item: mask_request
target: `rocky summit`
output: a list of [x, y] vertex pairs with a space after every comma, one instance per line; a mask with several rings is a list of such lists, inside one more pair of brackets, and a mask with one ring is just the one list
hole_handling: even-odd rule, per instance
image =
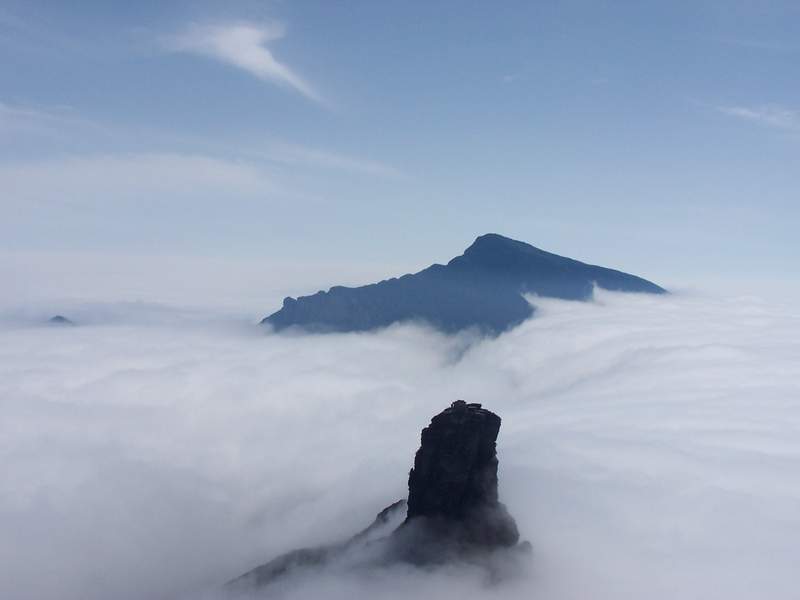
[[431, 420], [430, 424], [422, 430], [421, 443], [409, 475], [409, 499], [395, 502], [379, 513], [372, 525], [345, 541], [320, 547], [299, 549], [282, 555], [246, 573], [227, 584], [226, 589], [235, 592], [266, 586], [297, 572], [309, 574], [322, 568], [341, 569], [384, 567], [395, 563], [433, 566], [455, 561], [477, 564], [490, 570], [495, 579], [498, 564], [513, 560], [517, 550], [527, 550], [530, 546], [527, 542], [518, 544], [519, 534], [515, 522], [499, 499], [498, 488], [496, 442], [501, 422], [500, 417], [479, 405], [458, 400]]
[[415, 456], [414, 466], [409, 475], [409, 492], [406, 524], [425, 519], [429, 527], [445, 529], [460, 545], [486, 548], [515, 545], [519, 538], [515, 522], [498, 499], [498, 488], [496, 442], [501, 422], [500, 416], [477, 405], [458, 400], [447, 409], [433, 418], [429, 426], [422, 430], [421, 445]]
[[435, 264], [417, 273], [354, 288], [339, 286], [312, 295], [285, 299], [282, 308], [262, 320], [262, 324], [281, 330], [292, 327], [321, 332], [366, 331], [405, 321], [423, 322], [448, 333], [473, 327], [485, 333], [497, 334], [515, 326], [533, 314], [533, 309], [525, 298], [525, 294], [573, 300], [587, 300], [591, 297], [595, 285], [607, 290], [646, 293], [666, 293], [664, 289], [645, 279], [612, 269], [588, 264], [544, 251], [531, 245], [495, 234], [487, 234], [477, 238], [465, 252], [444, 265]]

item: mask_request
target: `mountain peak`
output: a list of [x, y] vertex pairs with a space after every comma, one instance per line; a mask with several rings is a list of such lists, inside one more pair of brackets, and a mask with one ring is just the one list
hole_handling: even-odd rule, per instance
[[474, 242], [466, 249], [462, 255], [451, 260], [449, 264], [456, 267], [479, 266], [495, 270], [499, 273], [510, 268], [514, 269], [538, 260], [552, 261], [561, 257], [544, 251], [529, 244], [506, 237], [496, 233], [487, 233], [476, 238]]
[[489, 233], [478, 236], [475, 240], [465, 251], [465, 253], [488, 252], [502, 250], [510, 250], [523, 251], [531, 249], [536, 250], [536, 248], [526, 243], [515, 240], [496, 233]]
[[663, 289], [649, 281], [623, 272], [579, 262], [494, 233], [488, 233], [478, 237], [462, 254], [443, 265], [434, 265], [417, 273], [357, 288], [336, 286], [326, 292], [284, 301], [284, 307], [261, 321], [279, 330], [289, 327], [300, 327], [320, 331], [361, 331], [384, 327], [401, 321], [423, 321], [444, 331], [453, 332], [472, 327], [492, 333], [505, 331], [530, 317], [534, 311], [524, 294], [575, 300], [591, 299], [595, 286], [618, 291], [653, 293], [665, 293]]

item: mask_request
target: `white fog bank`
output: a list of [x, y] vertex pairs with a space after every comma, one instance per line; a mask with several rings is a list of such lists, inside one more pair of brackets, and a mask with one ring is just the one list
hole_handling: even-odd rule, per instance
[[125, 600], [208, 597], [209, 589], [289, 549], [338, 540], [367, 526], [379, 510], [404, 495], [421, 427], [455, 398], [481, 403], [504, 418], [499, 440], [501, 497], [535, 549], [528, 570], [515, 580], [487, 589], [479, 573], [455, 567], [430, 574], [399, 566], [376, 573], [299, 578], [279, 598], [518, 598], [552, 600], [796, 599], [800, 554], [800, 310], [751, 298], [715, 298], [684, 294], [659, 297], [598, 293], [594, 304], [536, 300], [538, 316], [495, 340], [443, 336], [420, 327], [398, 326], [379, 333], [313, 336], [269, 335], [224, 315], [207, 326], [200, 318], [125, 318], [125, 305], [84, 310], [84, 327], [46, 327], [0, 318], [0, 597], [18, 600]]

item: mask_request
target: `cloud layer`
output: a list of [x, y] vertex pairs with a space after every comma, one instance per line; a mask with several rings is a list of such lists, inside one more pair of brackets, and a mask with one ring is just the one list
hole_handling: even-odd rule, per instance
[[367, 525], [376, 512], [403, 494], [422, 425], [455, 398], [482, 402], [505, 419], [499, 440], [501, 495], [535, 549], [528, 574], [499, 587], [487, 588], [479, 572], [457, 567], [432, 574], [397, 568], [367, 575], [330, 574], [295, 581], [278, 598], [419, 597], [583, 599], [792, 598], [796, 589], [796, 557], [800, 551], [799, 484], [800, 316], [796, 311], [753, 299], [627, 296], [600, 292], [594, 304], [539, 301], [539, 316], [498, 339], [476, 341], [402, 325], [379, 333], [314, 337], [265, 335], [235, 322], [186, 313], [179, 322], [105, 319], [97, 311], [91, 325], [63, 330], [6, 321], [0, 332], [0, 460], [5, 467], [0, 486], [0, 596], [24, 599], [164, 598], [193, 596], [287, 549], [339, 539]]

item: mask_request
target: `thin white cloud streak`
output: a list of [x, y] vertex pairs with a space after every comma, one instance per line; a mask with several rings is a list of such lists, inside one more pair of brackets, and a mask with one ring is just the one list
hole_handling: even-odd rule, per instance
[[79, 130], [84, 134], [108, 133], [108, 129], [91, 120], [80, 117], [68, 108], [48, 108], [34, 107], [17, 104], [10, 104], [0, 101], [0, 134], [16, 133], [40, 135], [45, 134], [50, 136], [74, 133]]
[[711, 38], [714, 40], [722, 43], [750, 49], [772, 52], [788, 53], [792, 53], [800, 50], [800, 46], [793, 42], [789, 42], [777, 40], [765, 40], [737, 38]]
[[800, 112], [776, 105], [766, 105], [758, 107], [726, 106], [717, 108], [722, 113], [729, 116], [792, 132], [796, 132], [800, 131]]
[[285, 27], [279, 23], [259, 24], [243, 22], [227, 24], [192, 24], [185, 30], [166, 38], [166, 47], [174, 51], [191, 53], [207, 57], [241, 69], [262, 80], [271, 82], [294, 90], [317, 103], [324, 103], [323, 99], [313, 87], [289, 67], [276, 59], [266, 44], [283, 38], [285, 34]]
[[381, 177], [400, 178], [405, 176], [402, 171], [392, 166], [380, 162], [298, 145], [278, 143], [273, 145], [268, 152], [260, 155], [274, 161], [289, 164], [305, 165]]
[[219, 159], [205, 156], [170, 153], [141, 153], [135, 154], [83, 156], [0, 164], [0, 189], [5, 190], [0, 200], [0, 207], [18, 207], [103, 204], [109, 206], [129, 202], [171, 203], [185, 202], [218, 194], [227, 199], [240, 195], [253, 196], [274, 191], [274, 186], [265, 172], [252, 164]]
[[454, 397], [483, 402], [504, 417], [499, 441], [501, 495], [534, 547], [531, 575], [488, 590], [477, 572], [457, 567], [430, 574], [400, 567], [364, 575], [334, 572], [295, 580], [277, 598], [417, 597], [667, 600], [679, 597], [788, 600], [796, 595], [796, 557], [800, 551], [800, 488], [796, 476], [800, 463], [800, 341], [800, 316], [796, 311], [753, 299], [627, 296], [600, 292], [596, 303], [540, 302], [540, 316], [501, 337], [465, 349], [466, 338], [449, 338], [415, 327], [394, 327], [380, 333], [313, 337], [263, 335], [234, 323], [225, 330], [197, 318], [180, 326], [122, 324], [119, 319], [79, 328], [9, 327], [0, 330], [0, 460], [5, 467], [0, 489], [0, 595], [19, 599], [172, 598], [221, 582], [287, 549], [339, 539], [363, 527], [381, 507], [402, 496], [421, 427]]
[[[49, 143], [54, 136], [66, 141], [74, 141], [81, 150], [90, 145], [121, 148], [146, 146], [149, 150], [137, 154], [158, 154], [177, 155], [190, 153], [194, 156], [208, 154], [209, 160], [234, 161], [237, 157], [246, 160], [304, 167], [308, 167], [387, 178], [402, 178], [407, 176], [400, 169], [380, 161], [351, 155], [340, 152], [272, 139], [255, 144], [249, 140], [234, 139], [226, 141], [215, 138], [211, 140], [195, 135], [174, 134], [164, 131], [149, 130], [138, 127], [134, 130], [129, 127], [95, 121], [81, 116], [68, 109], [44, 108], [10, 104], [0, 101], [0, 134], [15, 134], [28, 141], [38, 139], [44, 135]], [[86, 158], [75, 152], [72, 158]], [[156, 151], [152, 148], [167, 149]]]
[[61, 120], [56, 114], [22, 106], [13, 106], [0, 101], [0, 131], [29, 128], [32, 126], [36, 129], [43, 125], [61, 122]]

